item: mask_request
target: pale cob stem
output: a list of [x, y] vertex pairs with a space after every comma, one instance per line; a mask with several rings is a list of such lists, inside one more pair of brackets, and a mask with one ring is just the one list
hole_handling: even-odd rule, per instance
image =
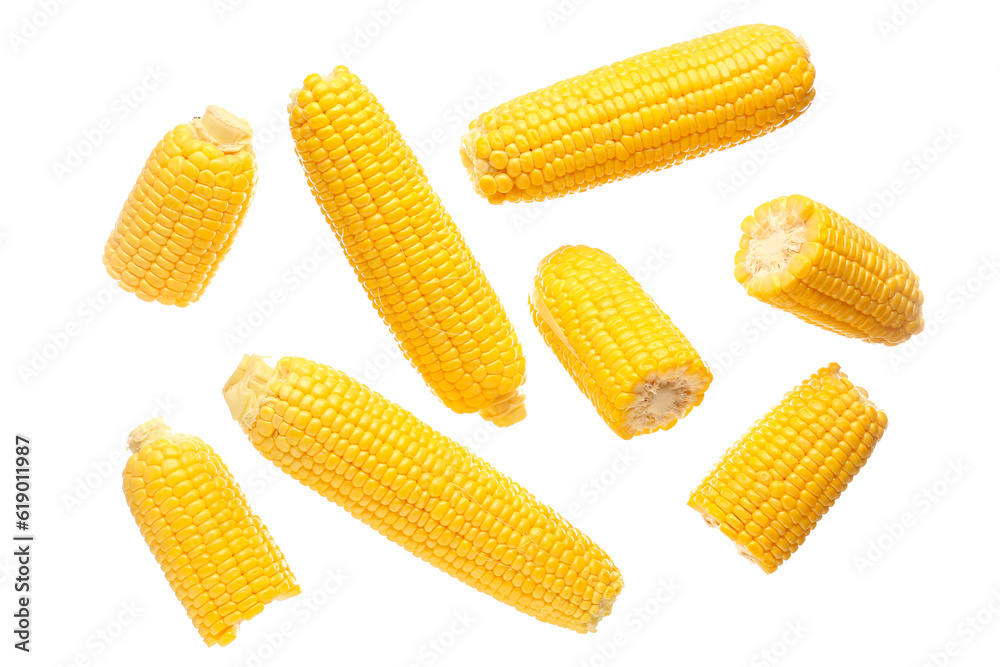
[[551, 509], [467, 449], [434, 431], [409, 413], [340, 371], [299, 358], [282, 358], [273, 369], [259, 357], [246, 355], [222, 391], [231, 412], [258, 451], [288, 474], [346, 510], [399, 545], [461, 581], [543, 621], [581, 632], [591, 632], [609, 612], [622, 587], [621, 575], [605, 552]]
[[699, 512], [708, 525], [717, 528], [733, 542], [740, 554], [771, 574], [795, 552], [867, 461], [888, 424], [887, 416], [871, 402], [865, 390], [852, 384], [835, 362], [815, 373], [791, 391], [730, 448], [690, 496], [688, 505]]
[[313, 194], [375, 308], [394, 335], [402, 351], [437, 397], [449, 408], [460, 413], [475, 413], [501, 427], [515, 424], [526, 416], [521, 388], [524, 380], [524, 358], [511, 322], [457, 226], [433, 190], [415, 156], [377, 98], [344, 66], [326, 75], [311, 74], [293, 94], [288, 116], [297, 154]]
[[251, 143], [252, 133], [249, 123], [217, 105], [209, 105], [202, 117], [195, 117], [190, 123], [196, 136], [203, 141], [210, 142], [225, 153], [235, 153], [250, 147]]
[[632, 57], [518, 97], [485, 113], [470, 123], [470, 130], [461, 140], [461, 158], [477, 192], [492, 203], [545, 200], [642, 173], [656, 170], [745, 142], [792, 122], [808, 107], [814, 96], [814, 71], [806, 44], [789, 31], [775, 26], [747, 25]]
[[281, 553], [263, 523], [251, 511], [243, 493], [218, 455], [200, 439], [174, 431], [158, 416], [133, 429], [126, 440], [132, 453], [123, 470], [123, 486], [129, 507], [144, 538], [174, 592], [207, 645], [226, 645], [235, 640], [240, 624], [260, 614], [269, 602], [293, 597], [301, 592]]
[[626, 270], [607, 253], [587, 246], [564, 246], [549, 254], [540, 262], [529, 301], [536, 326], [581, 390], [591, 401], [608, 426], [623, 439], [672, 427], [702, 401], [712, 378], [711, 373], [688, 340]]
[[923, 295], [919, 288], [919, 279], [904, 260], [881, 244], [869, 233], [822, 204], [800, 194], [775, 199], [760, 206], [742, 224], [743, 234], [735, 260], [734, 275], [750, 295], [764, 302], [787, 311], [810, 323], [846, 336], [889, 345], [896, 345], [921, 332], [924, 325], [922, 314]]

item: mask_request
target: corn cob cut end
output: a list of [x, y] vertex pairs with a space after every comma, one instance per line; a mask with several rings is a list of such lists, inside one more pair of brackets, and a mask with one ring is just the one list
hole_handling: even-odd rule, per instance
[[633, 436], [671, 428], [694, 408], [702, 402], [706, 390], [711, 381], [711, 375], [703, 363], [698, 363], [697, 368], [693, 366], [682, 369], [671, 370], [665, 373], [656, 372], [632, 392], [636, 395], [634, 402], [627, 408], [621, 436], [627, 439]]
[[706, 524], [711, 528], [720, 530], [730, 538], [740, 555], [756, 565], [767, 574], [774, 573], [777, 569], [778, 564], [770, 554], [764, 554], [760, 557], [756, 556], [745, 546], [730, 536], [728, 526], [718, 519], [710, 514], [708, 509], [705, 505], [701, 504], [693, 493], [687, 505], [699, 512]]
[[154, 417], [133, 429], [127, 437], [127, 442], [129, 449], [132, 453], [138, 453], [142, 446], [156, 441], [161, 438], [165, 438], [169, 439], [173, 434], [173, 430], [167, 426], [163, 417]]
[[258, 404], [261, 396], [265, 394], [270, 383], [277, 375], [277, 371], [266, 363], [263, 357], [256, 355], [244, 355], [236, 369], [223, 388], [223, 395], [233, 417], [245, 431], [250, 427], [258, 412]]
[[515, 390], [492, 405], [479, 411], [479, 415], [483, 418], [497, 426], [502, 427], [510, 426], [521, 421], [526, 417], [525, 396], [520, 390]]
[[213, 144], [225, 153], [236, 153], [251, 147], [252, 135], [252, 130], [250, 125], [245, 119], [241, 119], [230, 112], [216, 105], [209, 105], [202, 116], [194, 118], [190, 123], [197, 138], [203, 141]]

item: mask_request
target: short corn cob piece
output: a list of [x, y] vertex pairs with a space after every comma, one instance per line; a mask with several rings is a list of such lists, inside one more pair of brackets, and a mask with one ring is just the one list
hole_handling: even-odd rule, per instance
[[743, 234], [735, 260], [735, 277], [752, 297], [793, 314], [810, 323], [845, 336], [895, 346], [921, 332], [924, 326], [922, 311], [923, 298], [917, 277], [904, 260], [881, 244], [870, 234], [827, 207], [801, 195], [777, 198], [761, 206], [742, 223]]
[[718, 528], [735, 543], [740, 553], [770, 574], [793, 554], [866, 462], [887, 427], [887, 416], [871, 403], [865, 390], [852, 384], [837, 364], [830, 364], [813, 375], [785, 396], [782, 402], [761, 419], [729, 450], [690, 497], [688, 504], [699, 512], [710, 525]]
[[271, 600], [288, 598], [299, 593], [294, 577], [264, 524], [252, 511], [228, 469], [212, 448], [196, 437], [173, 432], [160, 417], [138, 426], [127, 439], [132, 453], [123, 472], [123, 488], [132, 514], [170, 585], [206, 644], [225, 646], [234, 640], [240, 623], [259, 614]]
[[309, 75], [289, 106], [290, 123], [296, 149], [313, 193], [380, 316], [391, 329], [405, 355], [444, 404], [458, 413], [476, 412], [501, 427], [515, 423], [526, 415], [520, 387], [524, 379], [524, 358], [512, 326], [497, 297], [455, 224], [430, 186], [420, 165], [379, 102], [347, 67], [337, 67], [329, 76]]
[[105, 246], [104, 263], [109, 274], [127, 291], [146, 301], [156, 301], [168, 305], [187, 306], [200, 298], [229, 250], [251, 202], [256, 182], [256, 167], [249, 124], [219, 107], [209, 106], [204, 115], [169, 131], [153, 150], [118, 218], [117, 224]]
[[797, 118], [814, 98], [814, 70], [806, 46], [785, 28], [762, 25], [748, 25], [656, 50], [563, 81], [515, 99], [477, 117], [462, 141], [461, 156], [477, 191], [492, 203], [538, 201], [557, 197], [641, 173], [658, 170], [718, 150], [734, 146], [771, 131]]
[[622, 577], [607, 554], [555, 512], [470, 451], [427, 426], [415, 417], [342, 372], [301, 358], [282, 358], [273, 369], [258, 357], [247, 356], [225, 386], [224, 395], [232, 414], [257, 449], [277, 466], [420, 558], [467, 584], [545, 622], [583, 632], [593, 631], [622, 589]]
[[626, 270], [605, 252], [585, 246], [564, 246], [542, 260], [535, 278], [530, 303], [533, 320], [546, 342], [610, 428], [622, 438], [671, 428], [701, 402], [712, 379], [710, 371], [688, 340]]

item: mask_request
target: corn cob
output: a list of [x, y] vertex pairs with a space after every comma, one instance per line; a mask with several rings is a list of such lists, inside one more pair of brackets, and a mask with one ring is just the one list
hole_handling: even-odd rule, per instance
[[213, 449], [198, 438], [173, 432], [159, 417], [138, 426], [127, 439], [132, 453], [123, 471], [123, 487], [132, 515], [172, 588], [206, 644], [225, 646], [234, 640], [240, 623], [259, 614], [270, 601], [298, 595], [299, 589], [280, 551], [261, 520], [252, 513], [244, 496], [229, 471]]
[[712, 379], [710, 371], [686, 338], [628, 272], [607, 253], [587, 246], [564, 246], [542, 260], [534, 281], [530, 304], [533, 320], [546, 342], [610, 428], [622, 438], [671, 428], [701, 402]]
[[796, 550], [866, 462], [887, 426], [887, 416], [872, 404], [865, 390], [852, 384], [835, 362], [818, 371], [786, 395], [782, 401], [752, 427], [722, 458], [691, 496], [688, 504], [701, 513], [710, 526], [717, 527], [735, 543], [740, 553], [771, 574]]
[[415, 555], [473, 587], [543, 621], [582, 632], [590, 632], [610, 610], [623, 585], [620, 574], [606, 553], [552, 510], [480, 458], [342, 372], [301, 358], [282, 358], [273, 370], [258, 356], [246, 356], [223, 391], [232, 414], [257, 449], [274, 464]]
[[302, 89], [294, 92], [289, 107], [291, 128], [297, 152], [313, 193], [380, 316], [392, 330], [402, 350], [437, 396], [451, 409], [460, 413], [476, 412], [501, 427], [515, 423], [525, 417], [524, 398], [519, 388], [524, 379], [524, 361], [518, 339], [497, 297], [459, 231], [430, 186], [420, 165], [379, 102], [347, 67], [338, 67], [327, 78], [314, 74], [306, 78]]
[[814, 71], [806, 46], [783, 27], [748, 25], [656, 50], [563, 81], [515, 99], [477, 117], [462, 140], [461, 156], [476, 190], [492, 203], [545, 200], [637, 174], [661, 169], [710, 152], [739, 144], [771, 131], [795, 119], [812, 102]]
[[168, 305], [187, 306], [200, 298], [229, 250], [251, 202], [256, 182], [256, 167], [249, 124], [219, 107], [209, 106], [204, 115], [169, 131], [152, 151], [120, 214], [116, 226], [106, 244], [103, 258], [106, 269], [122, 288], [146, 301], [156, 301]]
[[744, 220], [740, 248], [735, 257], [735, 276], [750, 295], [764, 302], [787, 311], [808, 322], [845, 336], [891, 345], [903, 342], [923, 330], [922, 308], [923, 298], [917, 277], [904, 260], [877, 241], [873, 236], [825, 206], [801, 195], [791, 195], [763, 204]]

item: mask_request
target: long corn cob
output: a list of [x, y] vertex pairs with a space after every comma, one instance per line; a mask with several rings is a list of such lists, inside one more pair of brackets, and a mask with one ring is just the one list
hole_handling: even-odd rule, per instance
[[581, 632], [591, 631], [610, 610], [623, 585], [620, 574], [605, 552], [556, 513], [470, 451], [427, 426], [411, 414], [340, 371], [300, 358], [282, 358], [273, 369], [257, 357], [244, 357], [223, 391], [230, 410], [257, 450], [277, 466], [412, 553], [467, 584], [541, 620]]
[[711, 373], [687, 339], [625, 269], [605, 252], [585, 246], [564, 246], [542, 260], [535, 278], [530, 303], [533, 320], [547, 343], [607, 424], [622, 438], [670, 428], [701, 402], [712, 379]]
[[291, 127], [296, 149], [314, 195], [383, 321], [391, 328], [404, 353], [438, 397], [451, 409], [460, 413], [476, 412], [500, 426], [511, 425], [525, 417], [524, 398], [519, 389], [524, 379], [524, 360], [516, 335], [496, 295], [453, 221], [431, 188], [420, 165], [379, 102], [347, 67], [337, 67], [329, 76], [309, 75], [289, 106]]
[[137, 427], [127, 439], [132, 453], [123, 472], [123, 489], [133, 516], [169, 583], [206, 644], [224, 646], [234, 640], [240, 623], [259, 614], [268, 602], [297, 595], [300, 591], [281, 553], [263, 523], [251, 511], [242, 492], [217, 454], [199, 438], [174, 432], [158, 417]]
[[923, 330], [922, 308], [923, 298], [917, 277], [904, 260], [881, 244], [870, 234], [827, 207], [801, 195], [791, 195], [763, 204], [744, 220], [740, 249], [735, 256], [735, 276], [750, 295], [764, 302], [787, 311], [810, 323], [846, 336], [889, 345], [899, 344]]
[[477, 117], [462, 141], [462, 158], [477, 191], [492, 203], [541, 200], [557, 197], [637, 174], [661, 169], [710, 152], [739, 144], [771, 131], [795, 119], [812, 102], [814, 71], [806, 46], [789, 31], [775, 26], [748, 25], [656, 50], [563, 81], [515, 99]]
[[852, 384], [836, 363], [822, 368], [786, 395], [782, 401], [752, 427], [722, 458], [691, 496], [688, 504], [702, 514], [707, 523], [718, 528], [735, 543], [740, 552], [767, 573], [773, 572], [796, 550], [866, 462], [887, 426], [887, 416], [871, 403], [865, 390]]
[[144, 300], [185, 307], [199, 299], [228, 252], [251, 202], [256, 182], [256, 167], [249, 124], [219, 107], [209, 106], [204, 115], [169, 131], [152, 151], [120, 214], [115, 228], [105, 246], [104, 263], [108, 272], [122, 288]]

